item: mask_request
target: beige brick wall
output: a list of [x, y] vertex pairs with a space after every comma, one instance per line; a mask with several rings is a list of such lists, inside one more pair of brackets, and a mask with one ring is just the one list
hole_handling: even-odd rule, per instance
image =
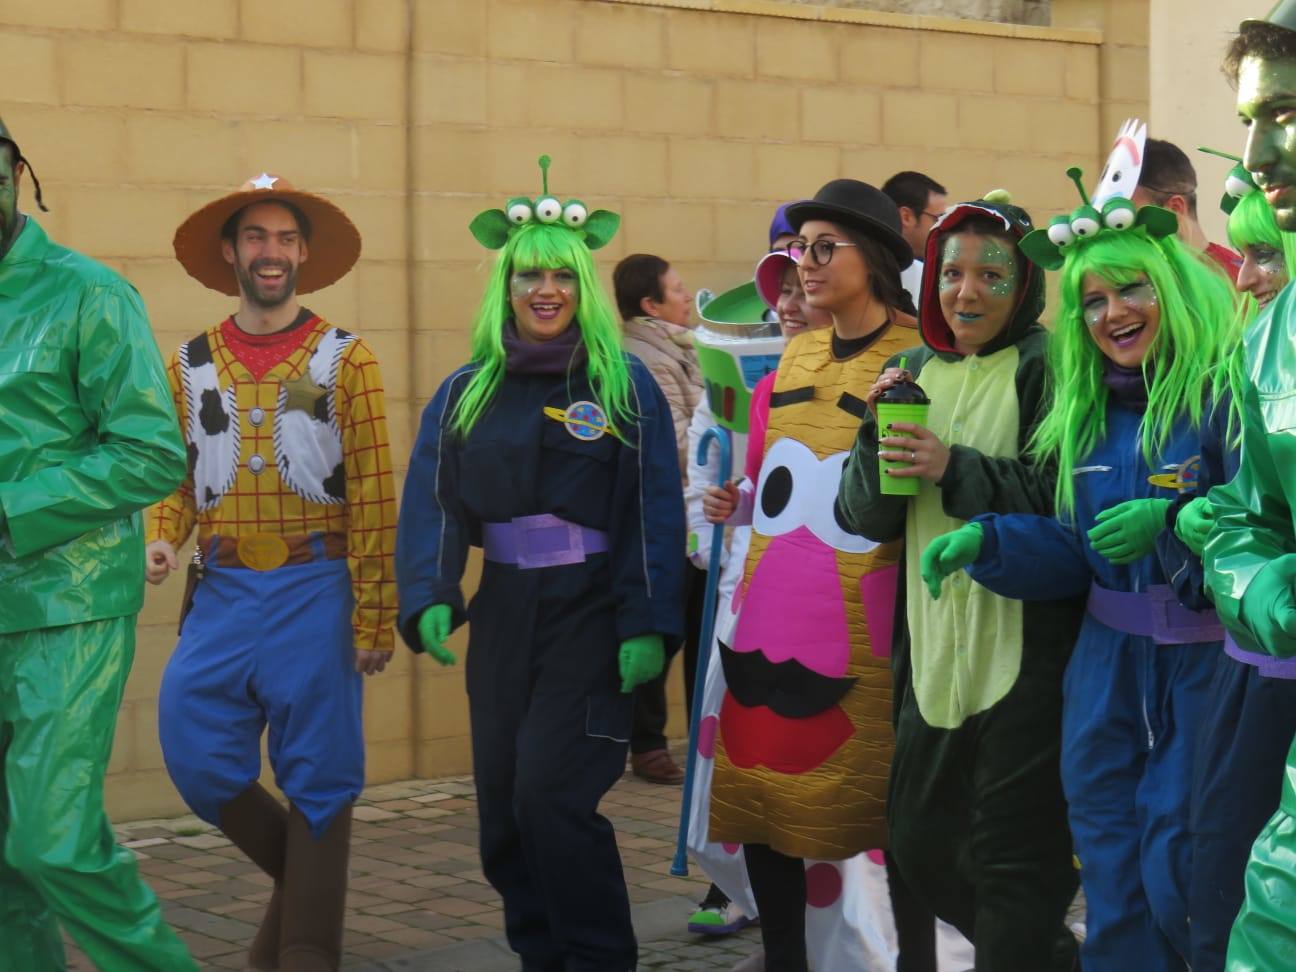
[[[1128, 107], [1146, 102], [1137, 87], [1148, 37], [1129, 8], [1146, 11], [1143, 0], [1054, 0], [1054, 19], [1070, 29], [1030, 28], [754, 0], [297, 0], [268, 4], [245, 0], [0, 0], [0, 57], [10, 69], [0, 108], [42, 176], [53, 212], [41, 218], [55, 237], [119, 268], [141, 288], [165, 351], [230, 311], [232, 301], [195, 285], [172, 259], [169, 239], [187, 212], [262, 169], [275, 171], [344, 205], [364, 235], [364, 257], [349, 278], [308, 300], [311, 307], [367, 336], [383, 360], [396, 464], [403, 473], [419, 411], [440, 382], [466, 356], [466, 329], [490, 260], [465, 231], [477, 211], [539, 188], [536, 156], [553, 155], [552, 189], [623, 213], [623, 231], [598, 257], [606, 276], [617, 258], [639, 249], [659, 252], [676, 263], [690, 285], [723, 289], [748, 277], [774, 206], [845, 175], [879, 183], [901, 167], [927, 170], [961, 199], [1004, 185], [1041, 218], [1074, 205], [1063, 171], [1072, 162], [1094, 167], [1114, 125]], [[374, 781], [468, 770], [463, 665], [445, 671], [400, 649], [389, 672], [366, 683], [369, 772]], [[136, 664], [123, 708], [109, 783], [109, 807], [122, 819], [180, 810], [158, 758], [155, 691], [173, 639], [180, 584], [175, 580], [146, 596]], [[1121, 102], [1106, 104], [1102, 86], [1120, 78]], [[1120, 44], [1105, 40], [1108, 23], [1120, 24]], [[463, 656], [463, 632], [451, 644]]]

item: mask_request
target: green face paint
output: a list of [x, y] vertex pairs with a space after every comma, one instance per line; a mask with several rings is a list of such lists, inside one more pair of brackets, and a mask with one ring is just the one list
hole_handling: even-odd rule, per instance
[[[990, 294], [998, 298], [1012, 298], [1016, 293], [1018, 263], [1015, 253], [993, 238], [984, 238], [978, 258], [978, 264], [981, 272], [987, 281]], [[993, 279], [991, 271], [998, 271], [999, 279]]]
[[1002, 239], [969, 230], [951, 235], [943, 241], [939, 289], [941, 310], [954, 335], [956, 349], [964, 353], [970, 353], [994, 340], [1009, 323], [1016, 305], [1020, 275], [1018, 254], [1014, 246]]
[[939, 287], [941, 291], [957, 286], [958, 276], [946, 273], [946, 268], [952, 266], [957, 267], [962, 257], [961, 236], [953, 233], [945, 239], [942, 251], [941, 268]]
[[1249, 129], [1242, 163], [1265, 194], [1280, 229], [1296, 232], [1296, 61], [1266, 59], [1252, 56], [1244, 58], [1239, 71], [1237, 105], [1239, 114]]
[[1270, 275], [1286, 274], [1286, 266], [1284, 253], [1279, 249], [1263, 244], [1253, 244], [1246, 249], [1258, 268], [1263, 272]]
[[509, 279], [510, 299], [515, 300], [525, 300], [542, 291], [548, 286], [561, 293], [569, 300], [576, 300], [579, 293], [579, 285], [576, 275], [572, 270], [565, 268], [549, 271], [533, 268], [522, 268], [514, 270]]
[[17, 200], [17, 177], [13, 148], [5, 143], [0, 143], [0, 256], [7, 252], [18, 223]]

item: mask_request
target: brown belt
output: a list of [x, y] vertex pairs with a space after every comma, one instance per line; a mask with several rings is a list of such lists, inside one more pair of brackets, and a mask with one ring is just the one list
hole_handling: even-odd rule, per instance
[[337, 560], [347, 557], [347, 540], [345, 534], [329, 533], [301, 535], [278, 535], [260, 533], [240, 537], [218, 536], [212, 537], [206, 555], [206, 562], [220, 568], [245, 568], [264, 571], [283, 566], [304, 564], [322, 560]]

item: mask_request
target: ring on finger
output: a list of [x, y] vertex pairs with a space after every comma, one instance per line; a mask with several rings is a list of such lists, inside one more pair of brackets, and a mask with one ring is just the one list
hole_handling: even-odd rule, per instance
[[910, 450], [909, 454], [911, 463], [916, 461], [916, 451]]

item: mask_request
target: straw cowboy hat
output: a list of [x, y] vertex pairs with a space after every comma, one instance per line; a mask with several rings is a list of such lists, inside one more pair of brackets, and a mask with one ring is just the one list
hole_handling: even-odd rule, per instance
[[188, 217], [176, 231], [173, 242], [176, 258], [190, 275], [209, 288], [230, 296], [238, 296], [239, 290], [233, 267], [223, 257], [220, 232], [229, 218], [249, 205], [270, 201], [278, 201], [296, 207], [310, 223], [309, 257], [298, 269], [296, 293], [309, 293], [327, 287], [347, 274], [358, 259], [361, 249], [361, 237], [356, 227], [338, 206], [320, 196], [295, 189], [287, 179], [268, 173], [262, 174], [246, 182], [236, 191], [207, 204]]

